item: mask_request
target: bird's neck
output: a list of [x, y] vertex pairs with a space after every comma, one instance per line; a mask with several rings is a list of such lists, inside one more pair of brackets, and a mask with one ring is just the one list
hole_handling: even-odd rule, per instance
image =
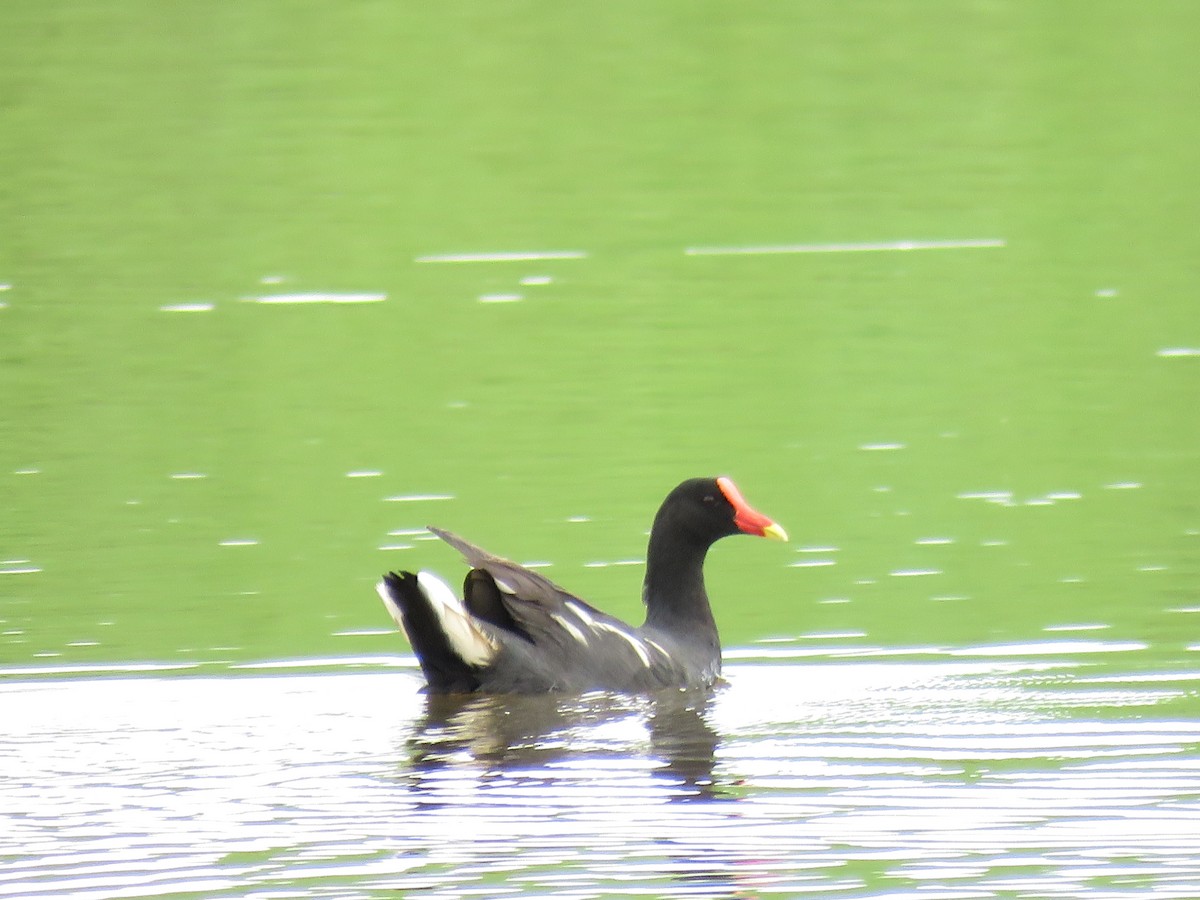
[[689, 540], [690, 536], [666, 527], [657, 519], [650, 535], [643, 592], [643, 599], [647, 607], [646, 626], [669, 631], [686, 630], [700, 637], [716, 639], [716, 628], [703, 577], [703, 566], [709, 545]]

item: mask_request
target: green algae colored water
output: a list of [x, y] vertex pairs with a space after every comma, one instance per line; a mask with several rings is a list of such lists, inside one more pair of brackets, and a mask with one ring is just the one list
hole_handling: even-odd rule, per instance
[[[1082, 811], [1041, 790], [1075, 758], [1081, 783], [1111, 788], [1113, 833], [1125, 834], [1152, 809], [1194, 812], [1200, 600], [1200, 320], [1197, 15], [1190, 3], [799, 3], [99, 4], [9, 3], [0, 20], [0, 662], [11, 733], [5, 763], [27, 774], [6, 794], [4, 817], [57, 816], [80, 826], [7, 846], [13, 896], [59, 895], [53, 860], [110, 830], [136, 836], [96, 851], [143, 861], [143, 833], [185, 842], [204, 837], [164, 823], [207, 810], [234, 822], [283, 822], [207, 858], [156, 856], [170, 878], [125, 895], [241, 896], [269, 884], [316, 897], [478, 891], [461, 865], [493, 887], [513, 871], [491, 837], [456, 857], [438, 841], [481, 810], [464, 802], [477, 771], [498, 773], [497, 829], [512, 831], [508, 804], [535, 804], [545, 818], [515, 841], [532, 855], [512, 889], [620, 895], [628, 887], [670, 893], [663, 871], [692, 871], [700, 846], [635, 877], [614, 871], [686, 826], [709, 825], [722, 876], [686, 883], [699, 892], [820, 890], [830, 897], [953, 881], [989, 896], [1040, 897], [1059, 876], [1077, 887], [1153, 885], [1163, 897], [1197, 893], [1172, 817], [1129, 840], [1072, 838]], [[410, 660], [371, 588], [384, 569], [427, 567], [455, 580], [460, 561], [421, 530], [436, 523], [543, 572], [605, 610], [636, 620], [646, 532], [661, 497], [685, 476], [726, 473], [793, 542], [723, 541], [709, 558], [708, 578], [732, 673], [730, 690], [657, 737], [642, 706], [600, 718], [576, 709], [425, 711]], [[286, 796], [268, 818], [228, 813], [235, 794], [269, 798], [286, 780], [253, 773], [260, 750], [281, 770], [298, 760], [330, 768], [316, 795], [369, 784], [356, 801], [379, 819], [361, 833]], [[627, 768], [643, 773], [635, 803], [674, 799], [654, 777], [699, 754], [699, 778], [737, 796], [734, 804], [669, 806], [619, 840], [614, 809], [591, 794]], [[208, 743], [182, 757], [153, 743], [175, 693], [197, 709], [228, 708], [231, 689], [263, 696], [226, 726], [200, 715], [193, 727], [246, 755], [245, 780], [226, 781]], [[919, 821], [950, 806], [975, 805], [976, 779], [995, 789], [1019, 782], [1035, 813], [1001, 810], [956, 850], [934, 818], [912, 831], [878, 817], [900, 808]], [[102, 796], [43, 803], [107, 746], [104, 698], [145, 711], [126, 723], [133, 769], [99, 775]], [[876, 684], [892, 685], [911, 718], [895, 725], [911, 762], [890, 769], [887, 736], [854, 753], [837, 748], [877, 728]], [[162, 817], [90, 821], [112, 788], [165, 797]], [[1123, 795], [1121, 741], [1166, 768], [1149, 795]], [[771, 866], [717, 834], [752, 809], [754, 845], [788, 833]], [[351, 865], [342, 881], [280, 875], [306, 854]], [[160, 774], [173, 760], [212, 788], [197, 807]], [[342, 704], [363, 758], [317, 740]], [[564, 816], [608, 845], [566, 853]], [[437, 759], [431, 830], [411, 823]], [[345, 678], [250, 677], [282, 666], [335, 671]], [[850, 760], [804, 798], [816, 758]], [[958, 739], [964, 727], [1000, 737], [982, 751]], [[784, 693], [812, 701], [763, 712], [756, 704]], [[1081, 875], [1102, 850], [1124, 869]], [[947, 731], [947, 710], [966, 697], [965, 726]], [[160, 676], [120, 682], [96, 676], [149, 668]], [[496, 736], [497, 715], [535, 724]], [[814, 689], [847, 676], [847, 698]], [[1020, 818], [1032, 831], [987, 831]]]

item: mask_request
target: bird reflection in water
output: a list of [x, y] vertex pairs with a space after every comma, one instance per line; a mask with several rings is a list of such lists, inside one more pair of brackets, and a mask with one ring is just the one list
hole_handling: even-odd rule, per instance
[[451, 773], [477, 778], [479, 788], [496, 779], [511, 786], [514, 775], [546, 787], [555, 781], [576, 784], [586, 776], [602, 791], [608, 781], [627, 783], [630, 777], [649, 776], [648, 788], [663, 800], [731, 799], [736, 795], [713, 779], [714, 762], [719, 736], [708, 721], [713, 689], [683, 691], [669, 690], [645, 696], [603, 692], [580, 695], [427, 695], [424, 713], [407, 741], [407, 780], [423, 796], [420, 802], [441, 806], [453, 801], [443, 795]]

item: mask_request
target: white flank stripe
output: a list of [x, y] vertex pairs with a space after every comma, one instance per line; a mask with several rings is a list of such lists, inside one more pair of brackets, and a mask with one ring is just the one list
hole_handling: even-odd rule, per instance
[[629, 643], [643, 663], [647, 667], [651, 667], [651, 661], [644, 645], [640, 640], [616, 627], [610, 626], [606, 626], [609, 630]]
[[453, 494], [437, 494], [429, 493], [423, 494], [397, 495], [384, 498], [384, 502], [409, 502], [442, 501], [455, 499]]
[[645, 666], [650, 667], [651, 661], [644, 645], [642, 641], [618, 627], [606, 622], [596, 621], [595, 628], [608, 631], [616, 635], [628, 643], [635, 651]]
[[439, 254], [420, 256], [414, 260], [418, 263], [475, 263], [581, 259], [586, 258], [588, 254], [584, 251], [564, 251], [548, 250], [546, 251], [485, 252], [475, 253]]
[[596, 627], [596, 621], [586, 610], [576, 603], [572, 601], [566, 601], [566, 606], [587, 625], [591, 627]]
[[684, 249], [685, 255], [695, 256], [743, 255], [801, 254], [904, 251], [917, 250], [1002, 248], [1007, 245], [1004, 239], [980, 239], [926, 240], [905, 240], [882, 242], [855, 242], [808, 244], [691, 247]]
[[647, 638], [648, 639], [644, 639], [645, 643], [656, 650], [664, 657], [668, 657], [669, 655], [665, 649], [655, 641]]
[[551, 618], [578, 641], [582, 644], [587, 644], [587, 640], [584, 634], [572, 623], [560, 614], [555, 613], [551, 613]]

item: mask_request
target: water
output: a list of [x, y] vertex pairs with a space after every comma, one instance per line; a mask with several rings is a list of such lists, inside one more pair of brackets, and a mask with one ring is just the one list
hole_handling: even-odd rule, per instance
[[1033, 645], [1018, 659], [837, 661], [832, 653], [802, 665], [746, 658], [730, 666], [727, 685], [712, 695], [432, 698], [417, 694], [414, 667], [268, 677], [128, 677], [7, 684], [0, 693], [5, 732], [0, 889], [4, 897], [285, 897], [660, 896], [1005, 897], [1193, 897], [1200, 893], [1200, 757], [1195, 695], [1200, 673], [1090, 675], [1093, 663]]
[[838, 548], [825, 556], [743, 544], [715, 554], [710, 574], [727, 643], [857, 630], [879, 645], [957, 645], [1034, 640], [1048, 627], [1102, 624], [1114, 640], [1145, 642], [1169, 667], [1192, 643], [1200, 572], [1197, 270], [1194, 77], [1191, 5], [1040, 7], [1009, 3], [897, 2], [851, 17], [834, 4], [754, 5], [699, 16], [690, 4], [593, 3], [571, 15], [533, 3], [524, 15], [466, 1], [452, 10], [309, 6], [285, 17], [266, 2], [180, 11], [145, 2], [105, 9], [69, 1], [4, 11], [7, 159], [0, 209], [13, 239], [0, 241], [0, 664], [211, 661], [386, 653], [395, 648], [370, 587], [385, 567], [454, 568], [453, 555], [419, 542], [421, 526], [439, 523], [507, 557], [553, 563], [550, 575], [615, 614], [636, 619], [644, 532], [664, 493], [686, 476], [727, 473], [803, 547]]
[[[61, 0], [0, 11], [0, 579], [0, 897], [669, 895], [1194, 897], [1200, 596], [1200, 362], [1197, 18], [1192, 3], [891, 1], [848, 13], [839, 4], [527, 3], [175, 5]], [[423, 530], [435, 523], [545, 573], [606, 611], [637, 621], [646, 531], [660, 498], [683, 477], [726, 473], [794, 538], [791, 547], [739, 538], [715, 547], [707, 571], [731, 680], [713, 699], [497, 701], [430, 710], [372, 585], [386, 568], [430, 568], [456, 580], [460, 561]]]

